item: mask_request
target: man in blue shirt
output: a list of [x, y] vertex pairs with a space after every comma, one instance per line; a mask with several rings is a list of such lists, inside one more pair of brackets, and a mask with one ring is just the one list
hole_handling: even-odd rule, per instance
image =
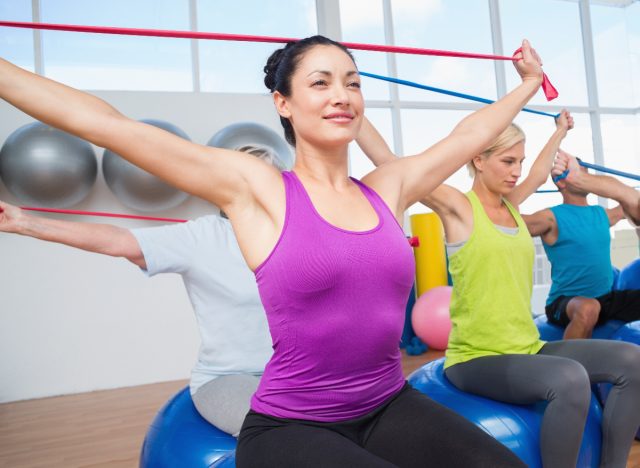
[[[614, 291], [610, 247], [611, 240], [609, 228], [628, 215], [630, 219], [637, 222], [640, 218], [640, 210], [637, 191], [610, 177], [591, 175], [575, 159], [560, 150], [554, 173], [561, 173], [569, 166], [569, 177], [556, 183], [564, 199], [562, 204], [524, 217], [531, 235], [540, 235], [552, 268], [552, 284], [545, 310], [549, 322], [566, 327], [563, 338], [589, 338], [595, 326], [611, 319], [631, 321], [640, 319], [640, 290]], [[586, 198], [590, 192], [616, 200], [620, 205], [610, 209], [589, 205]]]

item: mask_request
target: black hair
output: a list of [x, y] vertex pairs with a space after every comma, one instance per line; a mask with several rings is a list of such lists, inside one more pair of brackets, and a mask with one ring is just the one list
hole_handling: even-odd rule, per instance
[[[279, 49], [272, 53], [264, 67], [265, 76], [264, 80], [265, 86], [269, 89], [271, 93], [277, 91], [287, 98], [291, 93], [291, 78], [305, 52], [317, 45], [327, 45], [337, 47], [343, 51], [355, 62], [352, 54], [345, 46], [324, 36], [316, 35], [297, 41], [287, 43], [284, 48]], [[280, 120], [284, 130], [286, 141], [293, 146], [296, 144], [295, 135], [292, 125], [288, 119], [281, 116]]]

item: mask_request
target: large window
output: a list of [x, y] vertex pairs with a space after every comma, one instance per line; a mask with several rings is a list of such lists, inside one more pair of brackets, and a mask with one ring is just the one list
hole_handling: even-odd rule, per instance
[[[523, 39], [527, 38], [539, 53], [543, 60], [545, 71], [560, 94], [552, 104], [566, 106], [587, 105], [587, 92], [579, 8], [578, 3], [555, 0], [501, 0], [499, 4], [502, 29], [502, 38], [506, 56], [519, 47]], [[507, 88], [511, 90], [519, 81], [518, 74], [511, 70], [507, 71]], [[531, 104], [547, 104], [544, 96], [541, 92], [531, 100]]]
[[[342, 40], [346, 42], [352, 42], [374, 44], [386, 44], [383, 5], [381, 0], [340, 0], [340, 13], [342, 32]], [[354, 50], [353, 52], [358, 68], [361, 70], [380, 75], [389, 76], [385, 53]], [[374, 100], [389, 100], [389, 85], [384, 81], [363, 77], [362, 82], [362, 91], [365, 99]]]
[[[316, 8], [314, 0], [264, 0], [258, 1], [244, 0], [224, 1], [198, 0], [198, 31], [300, 38], [312, 35], [317, 32]], [[199, 41], [201, 87], [202, 91], [221, 92], [265, 93], [263, 68], [269, 56], [274, 50], [284, 45], [264, 43], [213, 41]]]
[[[0, 28], [0, 56], [18, 65], [31, 71], [35, 70], [34, 59], [34, 49], [33, 34], [32, 30], [12, 28]], [[13, 21], [32, 22], [31, 0], [0, 0], [0, 18], [6, 21]]]
[[[482, 53], [489, 54], [493, 53], [488, 5], [487, 0], [461, 0], [455, 1], [433, 0], [418, 1], [412, 0], [396, 0], [392, 3], [395, 38], [397, 45], [424, 48]], [[398, 77], [430, 86], [472, 94], [491, 99], [496, 98], [496, 84], [493, 61], [398, 54], [397, 58], [398, 64]], [[402, 100], [435, 101], [452, 101], [451, 97], [407, 87], [400, 87], [400, 96]]]
[[[640, 175], [640, 134], [638, 131], [638, 117], [633, 115], [618, 115], [602, 114], [601, 121], [604, 153], [607, 166], [627, 172]], [[633, 182], [629, 179], [620, 178], [620, 180], [629, 184]]]
[[615, 8], [598, 5], [591, 5], [591, 16], [594, 38], [596, 71], [598, 86], [599, 104], [603, 106], [623, 107], [636, 106], [640, 105], [640, 3], [634, 3], [625, 8]]
[[[47, 76], [75, 87], [93, 89], [158, 90], [187, 91], [192, 90], [190, 44], [188, 40], [164, 38], [43, 31], [44, 72]], [[177, 2], [172, 0], [112, 0], [108, 2], [89, 2], [82, 0], [41, 0], [41, 22], [88, 25], [181, 30], [189, 30], [189, 13], [187, 0]]]

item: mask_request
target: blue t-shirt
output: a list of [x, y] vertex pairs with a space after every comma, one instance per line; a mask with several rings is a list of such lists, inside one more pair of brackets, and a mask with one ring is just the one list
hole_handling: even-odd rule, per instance
[[611, 239], [609, 229], [609, 220], [605, 210], [599, 206], [581, 206], [566, 204], [562, 204], [551, 208], [556, 219], [558, 230], [558, 239], [552, 246], [542, 242], [552, 268], [551, 273], [552, 283], [547, 302], [548, 306], [560, 296], [581, 296], [595, 298], [611, 292], [613, 277], [610, 250]]

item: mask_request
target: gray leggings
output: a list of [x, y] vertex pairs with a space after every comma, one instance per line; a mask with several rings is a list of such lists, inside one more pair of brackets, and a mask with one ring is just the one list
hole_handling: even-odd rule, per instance
[[218, 377], [201, 386], [192, 397], [195, 406], [199, 413], [209, 422], [223, 431], [237, 437], [246, 415], [250, 408], [250, 399], [257, 389], [260, 377], [248, 374], [238, 374]]
[[614, 384], [604, 406], [602, 426], [603, 436], [600, 467], [625, 467], [631, 445], [640, 422], [640, 346], [619, 341], [587, 339], [549, 342], [535, 355], [503, 355], [482, 357], [448, 367], [445, 372], [448, 379], [461, 390], [508, 403], [529, 404], [542, 400], [549, 401], [543, 417], [540, 436], [542, 461], [545, 467], [575, 467], [591, 396], [591, 383], [608, 382]]

